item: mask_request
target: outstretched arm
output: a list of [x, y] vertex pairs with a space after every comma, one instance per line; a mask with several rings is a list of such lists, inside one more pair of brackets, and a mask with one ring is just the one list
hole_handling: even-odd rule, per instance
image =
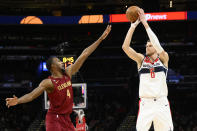
[[137, 62], [138, 66], [138, 69], [141, 65], [141, 63], [144, 57], [142, 54], [138, 53], [132, 48], [130, 46], [131, 41], [133, 34], [135, 30], [135, 29], [140, 22], [138, 19], [135, 23], [131, 23], [131, 26], [128, 31], [123, 44], [122, 47], [122, 48], [124, 51], [128, 56], [129, 57], [133, 60]]
[[166, 67], [167, 65], [168, 67], [168, 63], [169, 57], [167, 53], [168, 52], [165, 52], [163, 48], [162, 48], [158, 39], [154, 32], [153, 32], [148, 24], [148, 22], [147, 22], [145, 17], [144, 10], [142, 9], [140, 9], [139, 14], [140, 20], [144, 26], [145, 28], [151, 43], [152, 43], [153, 46], [156, 50], [160, 57], [160, 58]]
[[86, 59], [87, 59], [89, 55], [91, 55], [103, 40], [107, 37], [111, 30], [111, 25], [108, 25], [104, 32], [99, 39], [95, 41], [95, 42], [85, 49], [83, 51], [74, 64], [73, 64], [67, 68], [66, 69], [67, 72], [70, 77], [76, 73], [81, 67]]
[[36, 88], [31, 92], [19, 98], [17, 98], [14, 94], [13, 98], [6, 98], [6, 107], [7, 105], [9, 109], [10, 106], [15, 106], [15, 105], [29, 102], [33, 100], [39, 96], [45, 91], [43, 90], [47, 90], [47, 89], [52, 87], [53, 85], [50, 79], [46, 79], [42, 81], [37, 88]]

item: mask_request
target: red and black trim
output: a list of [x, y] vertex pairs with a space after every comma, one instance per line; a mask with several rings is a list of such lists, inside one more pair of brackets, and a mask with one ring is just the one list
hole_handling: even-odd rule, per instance
[[150, 57], [146, 56], [144, 62], [149, 63], [153, 64], [152, 65], [159, 60], [159, 57], [158, 57], [152, 62], [151, 63]]
[[[163, 71], [166, 75], [167, 69], [162, 66], [157, 66], [159, 67], [154, 67], [154, 70], [152, 71], [157, 72], [162, 72]], [[149, 68], [143, 68], [139, 71], [139, 75], [147, 73], [150, 73], [151, 72]]]
[[141, 99], [139, 101], [139, 108], [138, 110], [137, 121], [139, 116], [140, 111], [140, 107]]
[[172, 114], [170, 106], [170, 102], [168, 100], [170, 111], [172, 117]]

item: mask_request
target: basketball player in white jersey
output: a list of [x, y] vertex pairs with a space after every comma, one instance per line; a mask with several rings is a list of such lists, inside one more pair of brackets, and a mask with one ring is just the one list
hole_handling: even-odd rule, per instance
[[[148, 24], [145, 17], [144, 11], [141, 8], [138, 13], [139, 14], [139, 18], [135, 23], [131, 23], [131, 27], [129, 29], [123, 44], [122, 47], [124, 51], [128, 56], [129, 57], [137, 63], [138, 70], [140, 79], [139, 90], [139, 95], [140, 99], [139, 104], [139, 109], [136, 127], [137, 131], [148, 131], [150, 128], [153, 121], [155, 131], [171, 131], [173, 130], [173, 126], [170, 108], [169, 103], [167, 98], [168, 92], [166, 80], [167, 74], [169, 57], [167, 52], [162, 48], [157, 37], [151, 29]], [[149, 37], [150, 41], [147, 42], [146, 47], [146, 56], [140, 53], [138, 53], [132, 48], [130, 46], [131, 39], [133, 35], [133, 33], [136, 27], [140, 22], [143, 24]]]

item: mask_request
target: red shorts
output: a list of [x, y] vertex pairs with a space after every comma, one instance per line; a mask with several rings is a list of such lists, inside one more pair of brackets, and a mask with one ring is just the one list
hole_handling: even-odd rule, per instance
[[73, 123], [72, 123], [69, 115], [59, 115], [51, 113], [47, 113], [46, 118], [46, 123], [45, 121], [46, 127], [46, 131], [75, 131]]

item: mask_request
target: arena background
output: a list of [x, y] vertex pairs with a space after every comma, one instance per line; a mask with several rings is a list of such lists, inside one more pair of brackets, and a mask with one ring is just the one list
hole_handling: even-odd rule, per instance
[[[92, 43], [101, 35], [108, 23], [112, 25], [112, 31], [91, 56], [87, 60], [74, 78], [72, 83], [78, 83], [83, 82], [87, 83], [88, 93], [88, 107], [85, 111], [87, 123], [89, 127], [89, 131], [135, 131], [136, 116], [138, 111], [138, 85], [139, 81], [136, 63], [126, 56], [121, 47], [127, 32], [130, 26], [130, 22], [111, 22], [111, 14], [124, 14], [127, 8], [132, 5], [138, 5], [147, 12], [166, 12], [187, 11], [186, 16], [183, 20], [172, 20], [150, 21], [149, 23], [152, 29], [156, 34], [165, 50], [169, 53], [170, 58], [169, 65], [168, 80], [169, 98], [175, 131], [197, 131], [197, 106], [196, 102], [197, 98], [197, 64], [196, 60], [197, 54], [197, 0], [111, 0], [31, 0], [27, 1], [23, 0], [8, 0], [0, 2], [0, 94], [0, 131], [23, 131], [32, 130], [45, 131], [44, 122], [46, 111], [43, 106], [43, 95], [30, 103], [19, 105], [8, 109], [5, 104], [5, 98], [10, 97], [14, 94], [19, 97], [31, 91], [38, 86], [39, 82], [50, 74], [39, 70], [40, 65], [49, 55], [60, 55], [56, 49], [59, 44], [66, 42], [64, 55], [74, 55], [78, 57], [83, 49]], [[139, 25], [135, 31], [131, 46], [139, 52], [145, 53], [145, 44], [148, 39], [147, 35], [143, 26]], [[81, 19], [85, 15], [98, 15], [96, 21], [91, 22], [90, 17], [85, 18], [85, 24], [79, 24]], [[22, 20], [28, 16], [33, 16], [28, 21]], [[73, 112], [72, 117], [73, 124], [75, 122], [75, 115]], [[174, 14], [174, 18], [178, 17]]]

